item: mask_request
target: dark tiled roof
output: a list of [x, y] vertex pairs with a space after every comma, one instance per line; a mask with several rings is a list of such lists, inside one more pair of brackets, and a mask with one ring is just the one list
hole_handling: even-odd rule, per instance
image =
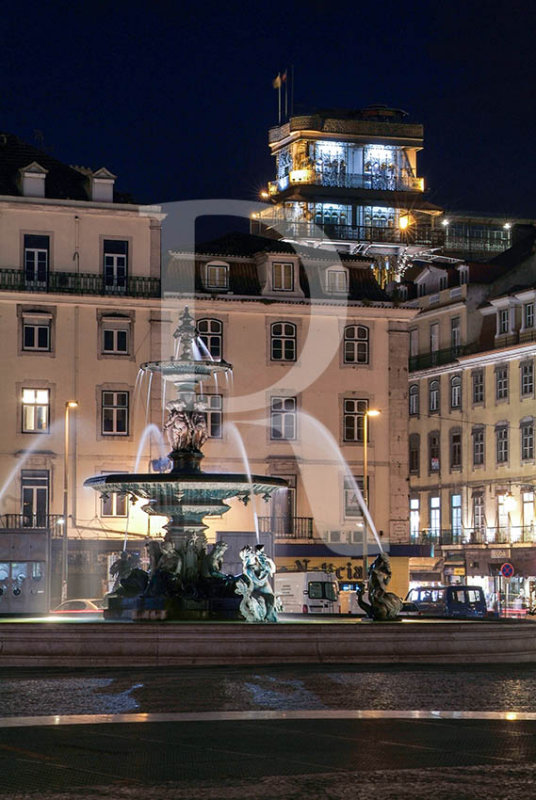
[[297, 254], [306, 258], [325, 261], [340, 258], [341, 261], [370, 264], [370, 259], [343, 253], [336, 253], [318, 248], [304, 247], [281, 240], [242, 232], [232, 232], [196, 246], [196, 254], [225, 257], [238, 256], [251, 257], [262, 252]]
[[[33, 162], [37, 162], [48, 171], [45, 181], [45, 198], [68, 199], [85, 201], [89, 199], [87, 187], [87, 175], [73, 167], [66, 165], [43, 150], [24, 142], [13, 134], [0, 132], [0, 194], [18, 196], [22, 194], [18, 185], [19, 169], [27, 166]], [[116, 196], [116, 201], [123, 202], [129, 201], [126, 195]]]
[[491, 264], [494, 266], [512, 268], [526, 260], [536, 253], [536, 228], [527, 226], [523, 226], [522, 233], [520, 229], [520, 237], [512, 247], [492, 259]]

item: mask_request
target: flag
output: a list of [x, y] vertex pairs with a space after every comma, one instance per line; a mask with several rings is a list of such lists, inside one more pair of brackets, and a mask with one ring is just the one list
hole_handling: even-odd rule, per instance
[[287, 80], [287, 70], [285, 70], [281, 76], [280, 78], [281, 82], [286, 82]]
[[[279, 72], [278, 74], [274, 80], [273, 79], [272, 85], [274, 89], [280, 89], [281, 87], [282, 80], [281, 75]], [[286, 74], [285, 76], [285, 81], [286, 79]]]

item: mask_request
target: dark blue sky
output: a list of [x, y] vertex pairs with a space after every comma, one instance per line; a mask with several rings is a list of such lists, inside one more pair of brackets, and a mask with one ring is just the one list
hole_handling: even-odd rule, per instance
[[177, 1], [131, 2], [23, 2], [3, 6], [0, 57], [3, 79], [1, 128], [35, 143], [34, 131], [40, 131], [46, 148], [63, 161], [95, 167], [105, 165], [119, 176], [118, 187], [144, 202], [223, 197], [254, 199], [273, 168], [266, 144], [267, 128], [276, 122], [276, 93], [270, 83], [279, 70], [294, 63], [296, 107], [359, 107], [380, 102], [409, 110], [411, 119], [425, 124], [426, 147], [418, 162], [434, 201], [449, 209], [497, 212], [503, 215], [536, 217], [536, 194], [534, 188], [534, 143], [536, 126], [534, 29], [536, 16], [533, 3], [501, 0], [425, 2], [331, 2], [319, 0], [286, 3]]

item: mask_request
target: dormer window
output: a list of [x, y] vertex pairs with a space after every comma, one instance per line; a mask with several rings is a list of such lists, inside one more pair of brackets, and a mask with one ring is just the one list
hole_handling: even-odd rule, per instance
[[497, 325], [497, 335], [507, 334], [509, 330], [509, 309], [508, 308], [504, 309], [500, 309], [498, 312]]
[[45, 197], [45, 181], [48, 170], [43, 167], [35, 161], [25, 167], [19, 168], [19, 184], [23, 196], [36, 197]]
[[272, 266], [272, 287], [274, 291], [285, 291], [290, 292], [294, 290], [294, 264], [290, 262], [274, 262]]
[[348, 293], [348, 273], [346, 270], [336, 269], [328, 269], [326, 273], [326, 291], [330, 293]]
[[229, 265], [224, 262], [218, 262], [211, 262], [206, 265], [206, 289], [223, 290], [228, 289], [229, 281]]
[[426, 292], [426, 285], [423, 283], [419, 283], [418, 286], [418, 296], [421, 297], [425, 296]]
[[466, 266], [461, 266], [463, 267], [459, 267], [459, 281], [460, 285], [463, 285], [468, 283], [469, 277], [469, 268]]
[[448, 283], [448, 279], [447, 275], [441, 275], [439, 279], [439, 289], [442, 290], [447, 288]]

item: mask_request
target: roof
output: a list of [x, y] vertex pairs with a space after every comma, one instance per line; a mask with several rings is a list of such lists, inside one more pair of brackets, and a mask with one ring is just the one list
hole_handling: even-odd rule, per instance
[[[92, 170], [87, 168], [68, 166], [52, 156], [44, 150], [23, 141], [13, 134], [0, 131], [0, 195], [22, 196], [19, 184], [19, 170], [35, 162], [47, 171], [45, 183], [45, 198], [80, 200], [85, 201], [89, 199], [87, 187], [88, 175], [92, 174]], [[129, 202], [126, 196], [116, 194], [113, 198], [120, 202]]]

